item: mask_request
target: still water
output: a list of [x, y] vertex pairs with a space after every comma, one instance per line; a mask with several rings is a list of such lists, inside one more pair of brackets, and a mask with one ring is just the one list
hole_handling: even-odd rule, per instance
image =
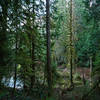
[[[12, 76], [10, 79], [6, 79], [5, 76], [2, 81], [3, 84], [8, 87], [14, 87], [14, 78]], [[21, 81], [17, 79], [16, 84], [16, 88], [21, 89], [19, 88], [23, 88], [23, 84], [22, 81]]]

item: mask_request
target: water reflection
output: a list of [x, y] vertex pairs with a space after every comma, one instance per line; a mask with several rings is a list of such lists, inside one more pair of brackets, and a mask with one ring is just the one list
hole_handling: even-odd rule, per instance
[[[3, 84], [8, 87], [14, 87], [14, 78], [12, 77], [9, 79], [8, 79], [4, 77], [2, 81]], [[22, 81], [17, 79], [16, 84], [16, 88], [18, 89], [23, 88], [23, 82]]]

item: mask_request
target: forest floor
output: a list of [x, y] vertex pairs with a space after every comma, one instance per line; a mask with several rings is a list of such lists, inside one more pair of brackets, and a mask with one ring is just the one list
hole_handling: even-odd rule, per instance
[[[12, 89], [10, 88], [3, 88], [3, 91], [0, 91], [0, 100], [82, 100], [83, 95], [87, 93], [89, 90], [90, 92], [91, 86], [88, 78], [86, 81], [86, 85], [83, 85], [83, 82], [79, 74], [74, 73], [73, 79], [74, 83], [74, 88], [69, 91], [68, 88], [70, 87], [70, 83], [69, 76], [70, 74], [68, 69], [64, 67], [58, 67], [57, 71], [60, 75], [61, 76], [59, 82], [55, 85], [56, 87], [55, 86], [53, 93], [54, 91], [53, 97], [55, 98], [50, 99], [42, 98], [40, 99], [36, 97], [38, 99], [35, 99], [35, 96], [32, 96], [34, 94], [32, 93], [31, 97], [30, 95], [25, 94], [21, 91], [17, 90], [16, 95], [16, 99], [11, 99], [11, 93]], [[100, 91], [97, 87], [95, 90], [90, 93], [90, 95], [84, 100], [100, 100]], [[38, 95], [36, 92], [35, 94], [39, 96], [39, 95], [42, 95], [40, 94]], [[45, 94], [44, 92], [43, 94]]]
[[[1, 99], [0, 97], [0, 100], [78, 100], [82, 100], [83, 92], [86, 93], [85, 90], [84, 88], [83, 90], [83, 86], [77, 86], [71, 91], [65, 91], [67, 92], [62, 95], [59, 95], [58, 91], [57, 94], [53, 94], [56, 95], [50, 99], [43, 98], [39, 99], [40, 98], [36, 98], [33, 96], [23, 96], [25, 95], [20, 93], [22, 92], [17, 93], [15, 98], [13, 99], [11, 97], [8, 93], [8, 95], [4, 96], [5, 95], [5, 91], [6, 93], [7, 94], [7, 92], [5, 90], [4, 93], [0, 94], [0, 96], [1, 94], [3, 98]], [[100, 91], [96, 90], [95, 90], [85, 99], [83, 100], [100, 100]]]
[[[86, 83], [84, 86], [82, 78], [78, 76], [82, 76], [78, 73], [77, 75], [75, 72], [73, 77], [74, 83], [74, 88], [70, 91], [67, 90], [67, 89], [69, 86], [70, 81], [69, 83], [70, 80], [68, 78], [70, 74], [69, 75], [69, 70], [68, 69], [63, 67], [59, 67], [58, 70], [58, 74], [59, 72], [62, 77], [60, 78], [63, 79], [59, 82], [61, 82], [59, 88], [60, 86], [61, 91], [65, 90], [63, 91], [65, 91], [64, 94], [60, 94], [60, 96], [58, 96], [58, 100], [82, 100], [82, 97], [86, 94], [91, 90], [91, 86], [90, 82], [89, 71], [88, 69], [84, 69], [86, 70]], [[94, 89], [86, 98], [85, 96], [85, 100], [100, 100], [100, 90], [98, 88]], [[59, 92], [56, 92], [57, 94], [54, 95], [58, 95], [58, 93]], [[79, 68], [78, 70], [80, 70]]]
[[[60, 100], [82, 100], [82, 95], [83, 97], [84, 93], [87, 93], [85, 92], [83, 93], [83, 88], [82, 90], [83, 87], [81, 85], [80, 87], [76, 87], [71, 91], [69, 93], [69, 91], [65, 94], [62, 96]], [[89, 96], [85, 97], [85, 100], [100, 100], [100, 92], [97, 90], [96, 90], [92, 92]]]

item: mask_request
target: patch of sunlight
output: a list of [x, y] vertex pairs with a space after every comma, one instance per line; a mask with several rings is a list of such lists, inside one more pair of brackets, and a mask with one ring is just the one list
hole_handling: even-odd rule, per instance
[[21, 67], [21, 65], [19, 63], [17, 68], [20, 69]]

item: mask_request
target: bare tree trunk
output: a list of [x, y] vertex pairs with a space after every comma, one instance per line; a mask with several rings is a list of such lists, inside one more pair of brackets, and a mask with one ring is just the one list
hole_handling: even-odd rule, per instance
[[16, 85], [17, 75], [17, 55], [18, 43], [18, 35], [17, 32], [15, 37], [16, 39], [15, 45], [16, 43], [16, 49], [15, 53], [16, 57], [15, 60], [16, 58], [15, 62], [14, 75], [14, 85], [13, 90], [13, 94], [15, 94]]
[[50, 0], [46, 0], [46, 26], [47, 40], [47, 78], [48, 86], [49, 90], [48, 88], [49, 92], [48, 90], [48, 96], [52, 95], [51, 94], [52, 87], [52, 83], [51, 70], [51, 64], [50, 51], [50, 5], [49, 4]]
[[27, 88], [28, 88], [26, 83], [27, 79], [26, 81], [26, 75], [27, 69], [25, 65], [24, 68], [25, 66], [24, 70], [23, 81], [23, 88], [25, 92], [27, 92]]
[[14, 73], [15, 71], [14, 76], [14, 88], [13, 86], [14, 91], [12, 92], [15, 92], [16, 86], [17, 74], [17, 64], [15, 64], [15, 69]]
[[31, 87], [32, 89], [35, 83], [35, 64], [34, 61], [35, 63], [34, 55], [35, 57], [34, 52], [34, 40], [32, 36], [32, 71], [33, 71], [31, 79]]
[[[18, 36], [17, 27], [17, 23], [15, 25], [16, 30], [15, 31], [15, 50], [16, 48], [15, 53], [15, 58], [16, 56], [15, 61], [14, 75], [14, 83], [13, 92], [13, 96], [14, 96], [16, 88], [17, 74], [17, 60], [18, 46]], [[18, 21], [17, 18], [18, 20], [17, 16], [18, 10], [17, 12], [18, 6], [18, 0], [13, 1], [13, 3], [16, 4], [15, 8], [14, 8], [16, 15], [15, 13], [16, 17], [16, 21], [15, 19], [16, 22]]]
[[[0, 27], [3, 27], [1, 28], [0, 29], [0, 90], [2, 87], [1, 88], [2, 82], [2, 80], [4, 75], [4, 71], [2, 71], [2, 68], [7, 65], [6, 64], [5, 58], [7, 58], [7, 51], [8, 53], [7, 49], [6, 45], [7, 47], [6, 43], [7, 45], [7, 30], [6, 32], [7, 26], [7, 21], [8, 7], [8, 1], [3, 2], [5, 3], [0, 4], [0, 5], [2, 9], [2, 13], [0, 15]], [[6, 52], [4, 49], [5, 46]], [[5, 6], [6, 3], [6, 8]]]
[[0, 77], [0, 89], [2, 89], [2, 83], [1, 85], [2, 81], [2, 77], [3, 78], [1, 74]]
[[84, 67], [83, 69], [83, 83], [85, 86], [86, 82], [84, 72]]
[[71, 87], [73, 84], [73, 77], [72, 73], [73, 67], [73, 59], [72, 56], [73, 58], [72, 54], [73, 56], [73, 51], [72, 50], [73, 44], [72, 39], [73, 41], [72, 34], [73, 36], [72, 31], [72, 0], [70, 0], [70, 77]]
[[[32, 39], [31, 37], [32, 41], [31, 40], [32, 44], [31, 42], [32, 47], [31, 52], [32, 61], [32, 65], [31, 65], [33, 73], [32, 72], [31, 80], [31, 84], [30, 88], [32, 89], [35, 83], [35, 50], [34, 52], [35, 48], [35, 43], [34, 39], [35, 37], [33, 33], [32, 35]], [[34, 24], [35, 18], [35, 14], [33, 17], [33, 30], [35, 28]], [[33, 0], [33, 15], [35, 12], [34, 13], [35, 0]]]
[[92, 66], [93, 68], [92, 63], [92, 57], [90, 57], [90, 80], [92, 83]]

